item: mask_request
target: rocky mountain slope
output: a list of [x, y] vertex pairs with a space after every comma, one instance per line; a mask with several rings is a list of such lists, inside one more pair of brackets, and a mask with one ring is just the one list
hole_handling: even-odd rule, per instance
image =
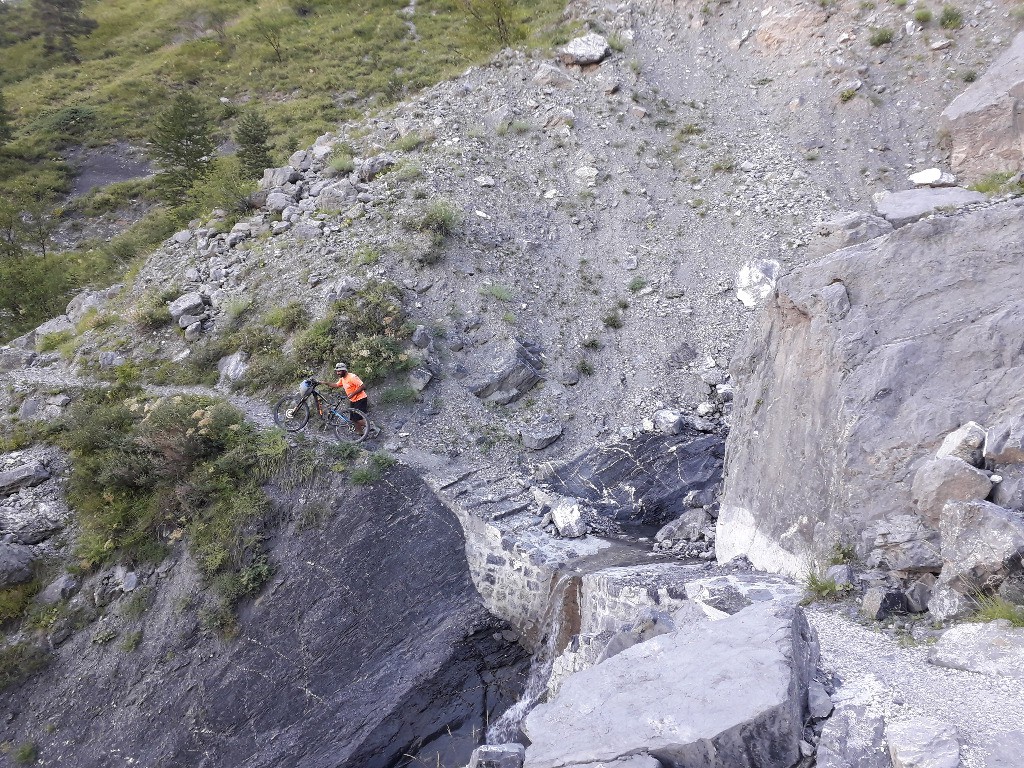
[[[177, 234], [119, 289], [82, 295], [61, 316], [4, 349], [5, 403], [26, 422], [54, 420], [83, 386], [114, 378], [169, 398], [217, 385], [257, 423], [269, 424], [268, 401], [334, 352], [333, 337], [372, 324], [380, 333], [351, 337], [352, 367], [364, 373], [389, 354], [393, 370], [370, 381], [380, 447], [404, 462], [358, 491], [341, 487], [342, 465], [329, 482], [275, 495], [280, 514], [267, 548], [277, 574], [239, 614], [240, 637], [222, 643], [175, 606], [207, 586], [181, 546], [157, 568], [128, 563], [52, 589], [89, 615], [77, 632], [21, 631], [57, 657], [8, 700], [3, 740], [35, 749], [45, 764], [97, 765], [113, 760], [174, 764], [404, 765], [421, 759], [456, 766], [482, 741], [530, 740], [526, 765], [592, 765], [621, 758], [631, 765], [905, 765], [919, 740], [955, 744], [965, 766], [996, 766], [993, 733], [967, 714], [952, 738], [943, 724], [906, 725], [910, 717], [945, 713], [876, 692], [870, 667], [834, 639], [855, 634], [847, 609], [877, 618], [927, 606], [935, 578], [988, 577], [991, 561], [965, 553], [980, 517], [1017, 542], [1015, 522], [983, 500], [1019, 442], [1013, 415], [1014, 299], [990, 312], [992, 293], [1015, 282], [1018, 206], [954, 187], [905, 192], [905, 173], [947, 163], [960, 134], [955, 120], [938, 136], [939, 113], [1008, 44], [1009, 10], [997, 3], [971, 10], [945, 29], [908, 6], [798, 4], [770, 7], [576, 3], [569, 10], [606, 36], [577, 40], [558, 57], [511, 51], [388, 112], [343, 125], [265, 175], [257, 213], [233, 224], [218, 214]], [[77, 527], [61, 500], [66, 457], [47, 448], [48, 479], [17, 455], [9, 463], [26, 477], [4, 521], [6, 575], [15, 553], [70, 557]], [[734, 555], [856, 595], [857, 602], [804, 619], [793, 582], [751, 570]], [[678, 720], [651, 684], [678, 655], [672, 694], [699, 688], [714, 707]], [[881, 647], [936, 640], [927, 619], [890, 618]], [[522, 691], [535, 713], [487, 735], [483, 727]], [[971, 428], [944, 447], [948, 433], [974, 419], [991, 428], [990, 467]], [[141, 578], [151, 606], [139, 631], [124, 614]], [[474, 765], [520, 765], [519, 746], [476, 755]], [[816, 572], [834, 545], [859, 568]], [[930, 674], [925, 660], [908, 656], [907, 689]], [[310, 495], [329, 502], [310, 530], [302, 529]], [[38, 542], [14, 541], [45, 517], [56, 520]], [[594, 715], [593, 689], [623, 700]], [[126, 631], [140, 632], [130, 652], [107, 644]], [[627, 717], [658, 711], [650, 734]], [[975, 652], [959, 647], [948, 654], [971, 670]], [[515, 639], [535, 655], [525, 677]], [[1003, 712], [1024, 712], [1019, 696], [1007, 692]], [[818, 665], [814, 624], [822, 626], [826, 654]], [[118, 690], [115, 728], [101, 710]], [[721, 511], [722, 438], [730, 428]], [[737, 341], [763, 299], [748, 342]], [[938, 476], [912, 481], [919, 464]]]

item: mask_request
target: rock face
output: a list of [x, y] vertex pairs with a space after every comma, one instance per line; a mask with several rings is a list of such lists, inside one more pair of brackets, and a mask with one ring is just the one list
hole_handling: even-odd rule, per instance
[[887, 193], [883, 193], [875, 200], [878, 213], [894, 226], [898, 228], [918, 220], [941, 209], [958, 208], [968, 204], [984, 202], [986, 198], [983, 194], [956, 187], [926, 188]]
[[952, 164], [955, 171], [976, 179], [989, 173], [1019, 170], [1024, 156], [1024, 134], [1019, 117], [1024, 91], [1024, 33], [1016, 35], [1008, 50], [976, 81], [972, 84], [942, 112], [940, 128], [950, 139]]
[[[144, 619], [142, 639], [127, 666], [118, 643], [93, 644], [90, 632], [78, 632], [59, 647], [56, 662], [11, 694], [0, 697], [0, 740], [45, 743], [49, 760], [73, 768], [103, 765], [112, 753], [141, 765], [278, 766], [289, 765], [385, 768], [409, 755], [415, 763], [465, 765], [478, 741], [469, 731], [482, 729], [506, 685], [515, 697], [515, 679], [524, 674], [525, 653], [501, 634], [504, 627], [488, 614], [470, 579], [459, 522], [410, 469], [394, 468], [386, 476], [392, 491], [346, 488], [343, 482], [317, 489], [315, 496], [327, 504], [323, 521], [308, 530], [299, 525], [301, 488], [278, 502], [281, 516], [297, 518], [270, 553], [280, 571], [256, 601], [241, 610], [238, 637], [229, 643], [204, 630], [195, 610], [180, 610], [182, 600], [203, 590], [200, 579], [188, 559], [173, 560]], [[72, 742], [51, 739], [42, 724], [50, 722], [61, 732], [77, 734]], [[118, 633], [131, 631], [112, 615], [102, 621]], [[97, 707], [105, 711], [103, 728], [90, 725]], [[111, 699], [132, 700], [134, 705], [111, 707]], [[72, 658], [77, 674], [65, 674]], [[75, 599], [91, 599], [83, 589]]]
[[[745, 553], [757, 567], [798, 574], [808, 560], [844, 539], [867, 555], [874, 544], [867, 532], [880, 523], [913, 513], [911, 483], [919, 463], [932, 457], [949, 433], [966, 423], [995, 424], [1024, 410], [1024, 394], [1016, 383], [1016, 369], [1024, 363], [1024, 327], [1017, 320], [1024, 311], [1024, 274], [1017, 268], [1024, 240], [1024, 221], [1017, 206], [1010, 202], [951, 218], [934, 219], [903, 228], [887, 237], [840, 251], [784, 277], [733, 360], [733, 379], [739, 383], [734, 403], [734, 425], [727, 442], [727, 474], [717, 532], [717, 551], [720, 562]], [[851, 308], [840, 313], [826, 299], [826, 288], [843, 284]]]
[[918, 717], [887, 724], [886, 737], [894, 768], [957, 768], [960, 764], [960, 751], [955, 729], [951, 725], [930, 718]]
[[749, 768], [789, 768], [800, 758], [799, 745], [806, 708], [806, 689], [817, 660], [817, 643], [800, 610], [768, 605], [752, 607], [721, 621], [690, 625], [627, 649], [602, 663], [568, 678], [553, 701], [539, 706], [527, 717], [525, 729], [531, 742], [526, 757], [527, 768], [550, 768], [614, 760], [646, 752], [667, 765]]

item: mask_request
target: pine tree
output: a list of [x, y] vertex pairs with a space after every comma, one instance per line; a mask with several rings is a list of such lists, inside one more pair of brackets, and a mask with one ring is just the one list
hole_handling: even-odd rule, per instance
[[268, 142], [268, 135], [270, 131], [270, 125], [263, 115], [254, 109], [243, 114], [239, 121], [234, 134], [235, 141], [238, 146], [237, 155], [244, 175], [248, 178], [258, 178], [262, 176], [264, 170], [272, 166]]
[[11, 115], [7, 110], [5, 100], [2, 92], [0, 92], [0, 149], [13, 138], [13, 129], [11, 123]]
[[201, 103], [188, 93], [180, 93], [168, 108], [158, 116], [150, 140], [152, 148], [151, 155], [161, 172], [158, 178], [167, 201], [173, 203], [183, 202], [190, 187], [208, 173], [214, 149], [211, 119]]
[[90, 34], [98, 26], [96, 21], [82, 17], [82, 0], [33, 0], [33, 8], [37, 23], [42, 31], [45, 53], [61, 55], [66, 61], [75, 62], [79, 60], [74, 38]]

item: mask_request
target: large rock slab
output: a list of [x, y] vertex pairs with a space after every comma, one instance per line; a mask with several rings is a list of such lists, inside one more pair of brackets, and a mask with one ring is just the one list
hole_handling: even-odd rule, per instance
[[811, 251], [816, 255], [823, 255], [891, 233], [894, 227], [882, 217], [863, 212], [849, 212], [820, 225], [816, 233], [817, 237], [811, 243]]
[[817, 768], [892, 768], [884, 737], [885, 722], [881, 711], [868, 689], [861, 689], [854, 686], [841, 688], [835, 698], [835, 708], [831, 717], [825, 722], [820, 738], [816, 756]]
[[1019, 170], [1024, 156], [1024, 134], [1019, 115], [1024, 101], [1024, 32], [1015, 37], [1010, 46], [977, 81], [972, 84], [945, 109], [941, 115], [940, 130], [949, 137], [953, 170], [975, 179], [991, 173]]
[[579, 38], [573, 39], [559, 52], [559, 59], [565, 64], [582, 66], [599, 63], [611, 53], [610, 45], [604, 37], [595, 33], [590, 33]]
[[[1019, 385], [1024, 356], [1024, 274], [1018, 266], [1024, 254], [1024, 216], [1012, 201], [953, 217], [936, 218], [905, 227], [888, 236], [839, 251], [783, 277], [733, 358], [732, 375], [737, 384], [716, 543], [720, 562], [746, 554], [757, 567], [800, 575], [809, 559], [819, 558], [837, 541], [849, 541], [864, 556], [872, 549], [864, 534], [875, 524], [912, 511], [911, 478], [921, 457], [934, 454], [949, 433], [969, 421], [990, 425], [1024, 411], [1024, 392]], [[823, 291], [839, 282], [845, 287], [851, 308], [843, 316], [831, 311]]]
[[21, 489], [38, 485], [50, 478], [50, 473], [43, 464], [37, 461], [30, 461], [0, 473], [0, 496], [7, 496]]
[[539, 348], [527, 343], [515, 342], [491, 369], [467, 381], [465, 387], [484, 402], [505, 405], [517, 400], [536, 385], [542, 379], [540, 371], [543, 366], [543, 360]]
[[941, 581], [961, 593], [971, 595], [996, 589], [1010, 575], [1021, 570], [1021, 556], [1024, 552], [1024, 514], [1015, 510], [1007, 510], [986, 501], [950, 502], [944, 507], [941, 524], [941, 551], [943, 562]]
[[1004, 420], [997, 424], [987, 433], [984, 446], [984, 458], [996, 464], [1024, 464], [1024, 416], [1015, 413], [1013, 416]]
[[800, 759], [799, 745], [806, 708], [806, 687], [818, 659], [815, 637], [799, 609], [778, 610], [778, 606], [754, 606], [721, 621], [688, 626], [632, 647], [594, 667], [567, 678], [555, 699], [532, 710], [524, 729], [531, 742], [526, 759], [527, 768], [550, 768], [606, 761], [646, 752], [666, 764], [696, 768], [727, 765], [731, 768], [789, 768]]
[[987, 474], [959, 458], [946, 456], [928, 461], [919, 468], [912, 483], [912, 495], [919, 514], [933, 526], [939, 523], [945, 503], [952, 501], [964, 501], [987, 498], [993, 484]]
[[886, 737], [894, 768], [958, 768], [960, 764], [960, 748], [955, 729], [950, 724], [927, 717], [915, 717], [888, 723], [886, 729]]
[[997, 620], [986, 623], [967, 623], [954, 626], [945, 632], [939, 639], [930, 656], [931, 663], [944, 667], [969, 671], [993, 677], [1010, 677], [1024, 682], [1024, 628], [1013, 627], [1008, 620]]
[[894, 192], [885, 192], [877, 196], [875, 203], [878, 213], [895, 227], [902, 227], [940, 210], [949, 210], [975, 203], [985, 202], [986, 198], [983, 194], [957, 187], [923, 188]]

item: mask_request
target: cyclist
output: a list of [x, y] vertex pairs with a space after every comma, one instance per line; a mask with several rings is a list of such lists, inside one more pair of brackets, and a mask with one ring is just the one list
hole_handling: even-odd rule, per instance
[[[346, 362], [337, 362], [334, 367], [334, 372], [338, 379], [337, 383], [324, 382], [327, 386], [337, 389], [342, 389], [345, 393], [350, 402], [351, 408], [356, 412], [364, 415], [368, 414], [369, 403], [365, 385], [357, 375], [348, 371]], [[363, 420], [355, 416], [352, 425], [356, 432], [362, 433], [364, 427]]]

